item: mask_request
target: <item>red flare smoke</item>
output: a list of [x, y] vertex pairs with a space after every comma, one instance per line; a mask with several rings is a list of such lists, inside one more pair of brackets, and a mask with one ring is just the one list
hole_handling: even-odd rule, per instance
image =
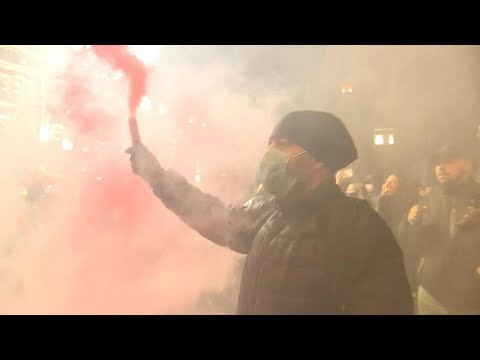
[[134, 116], [143, 96], [146, 94], [146, 83], [147, 71], [143, 63], [134, 55], [128, 52], [127, 46], [123, 45], [95, 45], [91, 47], [93, 51], [99, 58], [103, 59], [107, 62], [115, 69], [122, 71], [129, 80], [129, 108], [130, 114]]

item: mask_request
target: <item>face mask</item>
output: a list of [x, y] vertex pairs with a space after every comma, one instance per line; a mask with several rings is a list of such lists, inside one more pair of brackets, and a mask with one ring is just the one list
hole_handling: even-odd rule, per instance
[[292, 156], [281, 151], [270, 147], [265, 153], [261, 161], [259, 172], [259, 177], [266, 191], [278, 198], [285, 198], [287, 195], [297, 183], [297, 179], [287, 173], [287, 166], [290, 159], [305, 153], [306, 151], [300, 153]]

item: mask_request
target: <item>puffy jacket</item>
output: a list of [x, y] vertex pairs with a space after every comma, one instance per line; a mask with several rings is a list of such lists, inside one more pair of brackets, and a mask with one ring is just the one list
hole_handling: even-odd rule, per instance
[[413, 302], [404, 267], [402, 253], [387, 225], [364, 200], [349, 198], [342, 193], [332, 180], [321, 185], [304, 201], [295, 205], [281, 206], [274, 198], [260, 194], [246, 205], [226, 207], [218, 198], [204, 193], [187, 182], [185, 178], [171, 171], [165, 171], [154, 182], [153, 189], [156, 196], [183, 221], [207, 239], [247, 256], [242, 276], [237, 310], [238, 314], [413, 314]]

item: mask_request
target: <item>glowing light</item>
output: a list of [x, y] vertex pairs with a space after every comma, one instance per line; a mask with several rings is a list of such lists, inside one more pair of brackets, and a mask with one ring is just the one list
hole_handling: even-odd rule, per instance
[[130, 45], [129, 48], [132, 53], [136, 56], [146, 65], [152, 65], [156, 63], [160, 56], [160, 45]]
[[342, 88], [341, 91], [343, 93], [345, 93], [346, 92], [344, 88]]
[[382, 134], [376, 134], [374, 137], [374, 141], [375, 145], [384, 145], [384, 138]]
[[388, 138], [388, 144], [393, 145], [395, 142], [393, 134], [390, 134]]
[[166, 109], [164, 105], [164, 103], [163, 105], [162, 103], [158, 105], [158, 111], [161, 116], [164, 116], [166, 113]]
[[40, 142], [44, 142], [45, 143], [49, 141], [51, 137], [51, 134], [50, 127], [48, 124], [45, 124], [41, 125], [39, 134], [40, 140]]
[[121, 71], [116, 71], [115, 73], [114, 71], [113, 78], [113, 79], [117, 80], [121, 79], [124, 75]]
[[66, 138], [65, 137], [62, 141], [62, 148], [66, 151], [72, 151], [74, 146], [72, 141]]
[[147, 111], [151, 109], [152, 108], [152, 104], [149, 98], [145, 96], [144, 96], [140, 104], [140, 108], [145, 111]]
[[68, 48], [63, 46], [58, 46], [60, 47], [55, 47], [55, 49], [51, 54], [50, 61], [51, 65], [55, 66], [56, 67], [62, 67], [66, 65], [69, 59], [70, 54], [69, 56]]
[[350, 93], [354, 90], [351, 88], [349, 88], [348, 91]]
[[86, 153], [87, 152], [89, 151], [88, 147], [84, 147], [83, 146], [82, 151]]
[[84, 47], [84, 45], [71, 45], [71, 49], [75, 51], [79, 51], [83, 49]]
[[64, 137], [65, 129], [63, 125], [58, 123], [54, 123], [49, 125], [50, 131], [51, 136], [50, 134], [51, 139], [58, 141], [59, 141]]
[[189, 125], [190, 124], [193, 124], [194, 121], [194, 117], [192, 116], [190, 116], [188, 120]]
[[202, 123], [202, 127], [205, 128], [207, 127], [206, 123]]
[[98, 176], [96, 177], [97, 181], [101, 181], [102, 179], [102, 177]]
[[196, 183], [200, 183], [201, 179], [200, 174], [196, 174], [195, 177], [195, 181]]

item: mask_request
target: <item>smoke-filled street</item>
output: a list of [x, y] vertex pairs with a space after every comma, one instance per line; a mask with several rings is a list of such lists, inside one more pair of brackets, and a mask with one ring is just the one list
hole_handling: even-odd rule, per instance
[[409, 315], [480, 314], [480, 181], [477, 170], [480, 151], [479, 46], [297, 46], [49, 45], [0, 45], [0, 195], [0, 314], [404, 314]]

